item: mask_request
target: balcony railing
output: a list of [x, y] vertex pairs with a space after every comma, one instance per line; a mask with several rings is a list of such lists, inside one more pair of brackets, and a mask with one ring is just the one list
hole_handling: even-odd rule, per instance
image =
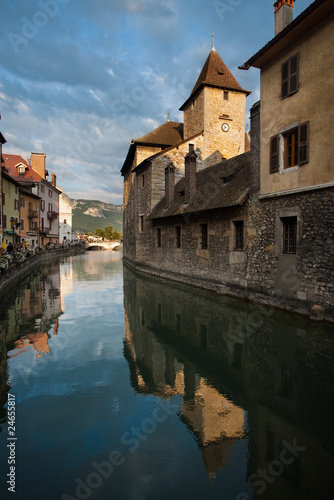
[[48, 211], [47, 214], [48, 219], [53, 220], [57, 219], [58, 215], [58, 213], [54, 211]]
[[28, 218], [32, 219], [34, 218], [38, 218], [38, 211], [37, 209], [33, 210], [35, 209], [29, 209], [28, 212]]

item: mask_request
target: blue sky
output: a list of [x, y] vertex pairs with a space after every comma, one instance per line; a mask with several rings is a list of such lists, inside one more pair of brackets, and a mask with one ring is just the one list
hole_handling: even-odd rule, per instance
[[[47, 156], [47, 170], [57, 175], [57, 182], [70, 197], [99, 200], [121, 205], [123, 179], [119, 173], [132, 138], [140, 137], [166, 121], [168, 111], [172, 120], [183, 121], [179, 108], [188, 97], [211, 49], [211, 35], [215, 33], [215, 48], [240, 84], [252, 92], [247, 101], [247, 117], [250, 108], [259, 98], [259, 70], [239, 71], [238, 67], [270, 40], [274, 35], [274, 17], [273, 0], [79, 0], [12, 0], [1, 4], [0, 53], [0, 129], [7, 141], [3, 153], [20, 154], [25, 158], [32, 152], [44, 152]], [[311, 4], [312, 0], [296, 0], [294, 18]]]

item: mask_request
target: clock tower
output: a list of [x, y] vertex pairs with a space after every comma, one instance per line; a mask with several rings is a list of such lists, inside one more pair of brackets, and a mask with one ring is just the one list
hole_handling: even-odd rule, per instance
[[203, 132], [203, 146], [201, 151], [204, 168], [221, 161], [222, 156], [227, 159], [245, 152], [245, 117], [246, 97], [251, 93], [242, 88], [238, 83], [217, 52], [212, 43], [212, 48], [194, 87], [189, 97], [179, 109], [184, 112], [184, 140]]

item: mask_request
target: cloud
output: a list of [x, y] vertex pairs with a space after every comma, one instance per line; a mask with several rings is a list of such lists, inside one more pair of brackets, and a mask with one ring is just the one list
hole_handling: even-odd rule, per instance
[[[214, 2], [165, 0], [158, 2], [153, 0], [35, 0], [31, 2], [13, 0], [1, 6], [0, 81], [1, 130], [7, 140], [5, 151], [27, 157], [33, 150], [46, 153], [48, 170], [56, 174], [58, 182], [69, 196], [91, 199], [98, 198], [105, 202], [121, 203], [122, 179], [119, 172], [126, 156], [131, 139], [142, 136], [165, 121], [169, 111], [171, 120], [182, 120], [179, 108], [189, 96], [211, 47], [211, 34], [215, 33], [216, 49], [242, 86], [253, 92], [247, 103], [248, 110], [259, 97], [259, 74], [257, 70], [242, 72], [236, 68], [273, 37], [273, 8], [264, 1], [252, 3], [242, 0], [221, 19], [214, 6]], [[299, 1], [298, 9], [304, 10], [312, 1]]]

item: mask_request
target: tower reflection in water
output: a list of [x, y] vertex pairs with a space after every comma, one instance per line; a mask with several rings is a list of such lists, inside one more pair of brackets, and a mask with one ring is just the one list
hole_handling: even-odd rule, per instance
[[332, 327], [311, 323], [305, 319], [268, 308], [198, 290], [174, 283], [144, 276], [125, 266], [124, 270], [125, 332], [124, 353], [129, 365], [132, 388], [139, 393], [150, 394], [163, 398], [179, 395], [183, 398], [179, 417], [191, 432], [200, 449], [209, 475], [213, 476], [233, 458], [234, 447], [242, 441], [247, 447], [247, 476], [256, 497], [275, 499], [295, 499], [334, 498], [334, 457], [333, 406], [334, 373], [333, 364], [334, 340]]

